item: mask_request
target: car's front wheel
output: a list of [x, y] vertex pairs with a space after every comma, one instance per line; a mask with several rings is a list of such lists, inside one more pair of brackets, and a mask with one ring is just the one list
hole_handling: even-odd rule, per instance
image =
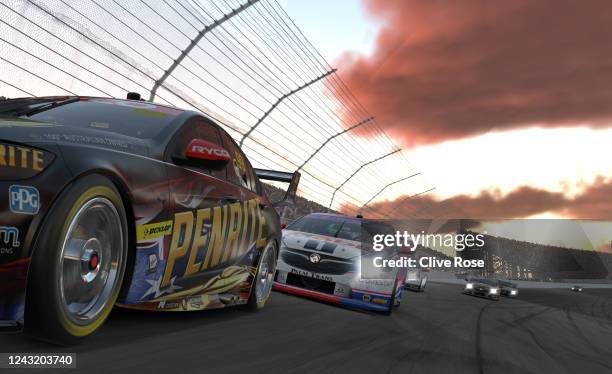
[[393, 308], [397, 308], [400, 306], [401, 302], [401, 295], [403, 290], [399, 280], [396, 276], [395, 282], [394, 280], [394, 285], [389, 303], [389, 307], [387, 311], [384, 312], [385, 315], [391, 315], [393, 310]]
[[269, 298], [271, 293], [274, 280], [274, 275], [276, 270], [277, 258], [276, 244], [271, 240], [266, 246], [260, 257], [257, 269], [251, 290], [251, 294], [247, 305], [250, 310], [256, 311], [262, 309]]
[[75, 181], [59, 198], [45, 218], [32, 258], [26, 305], [26, 330], [36, 336], [52, 341], [65, 344], [74, 343], [96, 331], [107, 318], [118, 296], [124, 275], [127, 256], [128, 234], [126, 213], [118, 190], [108, 179], [99, 175], [90, 175]]

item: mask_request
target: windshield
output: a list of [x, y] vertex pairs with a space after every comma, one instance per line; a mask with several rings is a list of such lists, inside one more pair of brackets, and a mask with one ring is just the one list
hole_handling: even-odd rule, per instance
[[312, 216], [305, 216], [289, 225], [286, 229], [321, 235], [335, 237], [348, 240], [359, 241], [361, 236], [361, 221], [356, 219], [350, 219], [346, 217], [338, 216], [322, 216], [314, 215]]
[[498, 281], [490, 279], [478, 278], [476, 279], [472, 279], [470, 282], [480, 283], [489, 285], [494, 286], [498, 286]]
[[53, 107], [26, 117], [30, 119], [52, 123], [64, 126], [95, 129], [142, 139], [149, 139], [154, 137], [183, 111], [161, 106], [152, 103], [109, 99], [82, 99], [82, 100], [57, 107]]
[[394, 230], [392, 226], [379, 221], [372, 221], [340, 216], [309, 215], [297, 220], [287, 227], [288, 230], [301, 231], [326, 236], [330, 236], [353, 241], [361, 241], [370, 243], [374, 234], [393, 234]]

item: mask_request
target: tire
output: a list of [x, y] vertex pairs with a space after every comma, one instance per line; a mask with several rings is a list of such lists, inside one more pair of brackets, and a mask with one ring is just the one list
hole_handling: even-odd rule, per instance
[[388, 316], [392, 314], [394, 308], [400, 307], [399, 306], [399, 299], [397, 305], [395, 305], [396, 301], [397, 287], [400, 286], [399, 283], [398, 278], [396, 278], [395, 281], [393, 289], [389, 307], [388, 310], [387, 310], [382, 313]]
[[425, 276], [423, 279], [422, 277], [419, 288], [419, 292], [424, 292], [426, 285], [427, 279]]
[[29, 275], [25, 314], [25, 331], [38, 338], [61, 344], [75, 344], [97, 331], [109, 315], [119, 294], [124, 276], [128, 251], [128, 229], [125, 208], [117, 188], [105, 177], [98, 175], [89, 175], [77, 180], [59, 196], [43, 221], [34, 249]]
[[271, 293], [275, 275], [277, 262], [277, 252], [275, 243], [272, 239], [266, 246], [259, 259], [256, 273], [254, 278], [250, 296], [247, 303], [247, 309], [251, 311], [258, 311], [262, 309], [269, 298]]

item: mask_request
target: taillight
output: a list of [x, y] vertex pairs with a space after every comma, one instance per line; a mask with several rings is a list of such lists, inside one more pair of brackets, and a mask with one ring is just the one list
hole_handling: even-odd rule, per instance
[[55, 157], [52, 153], [28, 146], [0, 142], [0, 180], [18, 180], [30, 178], [44, 171], [52, 162]]

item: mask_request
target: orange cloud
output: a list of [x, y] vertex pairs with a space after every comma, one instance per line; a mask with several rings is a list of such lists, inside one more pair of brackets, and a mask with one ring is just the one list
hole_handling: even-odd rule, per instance
[[594, 128], [609, 127], [612, 122], [612, 49], [608, 46], [612, 37], [612, 8], [607, 0], [568, 1], [564, 0], [540, 0], [493, 1], [483, 0], [449, 1], [393, 0], [379, 1], [365, 0], [366, 9], [374, 17], [384, 22], [377, 38], [375, 51], [372, 56], [346, 55], [337, 62], [348, 85], [388, 131], [409, 146], [435, 143], [447, 140], [474, 136], [490, 130], [508, 130], [537, 124], [546, 127], [574, 126], [587, 123]]
[[[477, 196], [459, 195], [440, 201], [429, 195], [423, 195], [412, 198], [400, 197], [392, 201], [387, 201], [370, 204], [364, 212], [366, 216], [377, 217], [384, 217], [389, 214], [393, 218], [462, 218], [485, 219], [522, 218], [538, 214], [553, 213], [570, 218], [612, 220], [612, 178], [608, 179], [600, 176], [580, 193], [573, 197], [568, 197], [560, 192], [553, 192], [522, 185], [504, 196], [496, 191], [481, 191]], [[340, 210], [347, 214], [355, 214], [359, 209], [354, 206], [343, 206]]]

